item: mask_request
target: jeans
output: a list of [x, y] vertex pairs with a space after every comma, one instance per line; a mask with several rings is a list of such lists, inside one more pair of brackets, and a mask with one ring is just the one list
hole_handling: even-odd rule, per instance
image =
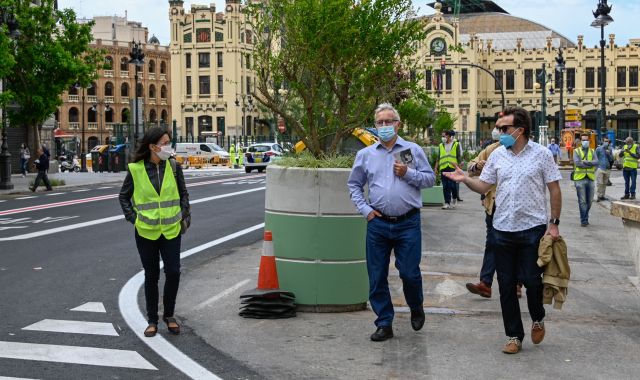
[[453, 172], [455, 169], [445, 169], [441, 171], [441, 180], [443, 188], [443, 193], [446, 204], [451, 204], [452, 199], [458, 199], [459, 197], [456, 182], [444, 176], [442, 173], [447, 172]]
[[627, 195], [631, 194], [635, 195], [636, 186], [637, 170], [638, 169], [628, 169], [624, 168], [623, 171], [623, 175], [625, 183], [625, 195]]
[[587, 178], [585, 178], [575, 182], [575, 186], [577, 191], [577, 195], [580, 214], [580, 218], [581, 224], [588, 224], [589, 214], [590, 209], [593, 201], [594, 189], [594, 181]]
[[607, 184], [609, 180], [610, 176], [610, 170], [608, 169], [604, 169], [598, 168], [596, 171], [597, 194], [598, 199], [599, 198], [604, 198]]
[[388, 284], [388, 274], [391, 250], [393, 249], [395, 256], [395, 265], [399, 272], [403, 285], [403, 290], [406, 301], [411, 310], [422, 309], [424, 300], [423, 296], [422, 277], [420, 268], [421, 254], [421, 229], [420, 214], [416, 213], [407, 219], [396, 223], [392, 223], [377, 217], [368, 222], [367, 227], [366, 247], [367, 265], [369, 280], [369, 298], [371, 306], [377, 317], [375, 324], [378, 327], [392, 326], [394, 311]]
[[484, 282], [488, 287], [492, 286], [493, 279], [496, 268], [495, 260], [493, 231], [494, 231], [493, 224], [493, 216], [485, 213], [486, 231], [486, 237], [485, 248], [484, 252], [483, 261], [480, 273], [480, 281]]
[[542, 321], [546, 315], [543, 305], [543, 290], [542, 277], [543, 269], [537, 266], [539, 244], [546, 231], [546, 225], [541, 225], [527, 230], [515, 232], [507, 232], [494, 229], [494, 235], [497, 277], [499, 285], [501, 307], [505, 332], [508, 337], [517, 337], [522, 341], [525, 335], [522, 322], [519, 302], [517, 297], [516, 288], [519, 275], [526, 289], [527, 302], [529, 311], [532, 321]]
[[20, 158], [20, 164], [21, 174], [26, 176], [27, 170], [28, 159], [22, 158]]
[[36, 177], [33, 188], [35, 192], [41, 181], [43, 181], [45, 186], [47, 190], [52, 190], [52, 188], [48, 178], [47, 172], [45, 171], [38, 171], [37, 177]]
[[144, 288], [148, 323], [158, 323], [158, 303], [159, 299], [158, 284], [160, 274], [159, 261], [161, 256], [164, 264], [165, 279], [163, 299], [164, 310], [163, 317], [172, 317], [174, 314], [175, 306], [180, 277], [180, 258], [181, 234], [174, 239], [168, 240], [163, 236], [156, 240], [151, 240], [141, 237], [136, 230], [135, 235], [136, 244], [145, 273], [145, 279]]

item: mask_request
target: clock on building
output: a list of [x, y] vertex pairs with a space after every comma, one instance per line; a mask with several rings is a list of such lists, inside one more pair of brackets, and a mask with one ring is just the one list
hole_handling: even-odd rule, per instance
[[172, 8], [171, 12], [173, 15], [177, 15], [178, 13], [178, 9], [176, 8]]
[[437, 55], [442, 55], [446, 53], [446, 43], [444, 39], [440, 37], [437, 37], [432, 40], [430, 45], [432, 54]]

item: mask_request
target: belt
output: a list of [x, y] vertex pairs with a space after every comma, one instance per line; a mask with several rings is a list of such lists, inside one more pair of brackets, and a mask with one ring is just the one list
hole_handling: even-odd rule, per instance
[[401, 222], [409, 218], [420, 211], [418, 208], [414, 208], [405, 214], [398, 216], [390, 216], [382, 214], [378, 217], [388, 222], [392, 223], [396, 223]]

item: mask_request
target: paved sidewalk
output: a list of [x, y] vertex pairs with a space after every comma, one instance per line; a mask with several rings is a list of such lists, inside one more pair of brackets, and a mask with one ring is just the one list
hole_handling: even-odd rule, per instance
[[[527, 330], [522, 352], [516, 355], [505, 355], [500, 351], [505, 342], [496, 281], [493, 298], [486, 299], [467, 293], [465, 282], [476, 282], [482, 259], [485, 232], [484, 219], [478, 196], [462, 187], [463, 202], [457, 209], [423, 208], [423, 275], [427, 321], [422, 331], [416, 333], [411, 329], [407, 310], [396, 269], [391, 265], [390, 286], [396, 308], [395, 337], [387, 342], [375, 343], [369, 340], [375, 317], [371, 311], [334, 314], [299, 313], [296, 318], [284, 320], [258, 320], [244, 319], [238, 316], [239, 296], [243, 290], [255, 287], [261, 251], [261, 241], [193, 268], [184, 265], [177, 311], [183, 322], [212, 346], [247, 364], [265, 378], [274, 379], [312, 378], [351, 379], [454, 379], [513, 378], [636, 379], [640, 370], [640, 293], [629, 279], [634, 276], [632, 259], [626, 254], [629, 248], [622, 232], [622, 221], [609, 215], [609, 202], [593, 203], [589, 227], [580, 227], [576, 194], [572, 183], [566, 179], [562, 181], [563, 199], [561, 233], [567, 241], [572, 269], [572, 279], [567, 302], [561, 311], [547, 305], [547, 336], [541, 345], [533, 345]], [[621, 173], [615, 170], [612, 186], [606, 189], [611, 198], [621, 196]], [[525, 298], [521, 303], [525, 327], [530, 325]], [[240, 284], [237, 289], [220, 294]]]

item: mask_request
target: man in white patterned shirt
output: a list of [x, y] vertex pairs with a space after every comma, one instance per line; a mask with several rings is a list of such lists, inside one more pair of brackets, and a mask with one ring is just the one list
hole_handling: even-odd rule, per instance
[[[496, 197], [496, 209], [493, 220], [497, 276], [499, 285], [503, 322], [508, 340], [503, 349], [505, 353], [514, 354], [520, 351], [524, 333], [519, 304], [516, 293], [516, 287], [519, 272], [526, 289], [528, 307], [532, 322], [531, 337], [534, 344], [538, 344], [543, 340], [545, 332], [544, 321], [545, 311], [542, 302], [542, 268], [537, 267], [538, 249], [540, 240], [546, 233], [556, 240], [559, 236], [558, 226], [561, 209], [561, 193], [559, 183], [561, 176], [551, 152], [546, 148], [529, 140], [531, 121], [528, 111], [518, 107], [504, 109], [503, 116], [495, 123], [501, 132], [500, 141], [503, 146], [495, 150], [490, 156], [479, 179], [470, 178], [459, 168], [445, 175], [457, 182], [463, 182], [472, 190], [481, 194], [486, 193], [493, 184], [497, 184]], [[549, 190], [551, 211], [550, 220], [547, 214], [546, 199], [546, 189]]]

